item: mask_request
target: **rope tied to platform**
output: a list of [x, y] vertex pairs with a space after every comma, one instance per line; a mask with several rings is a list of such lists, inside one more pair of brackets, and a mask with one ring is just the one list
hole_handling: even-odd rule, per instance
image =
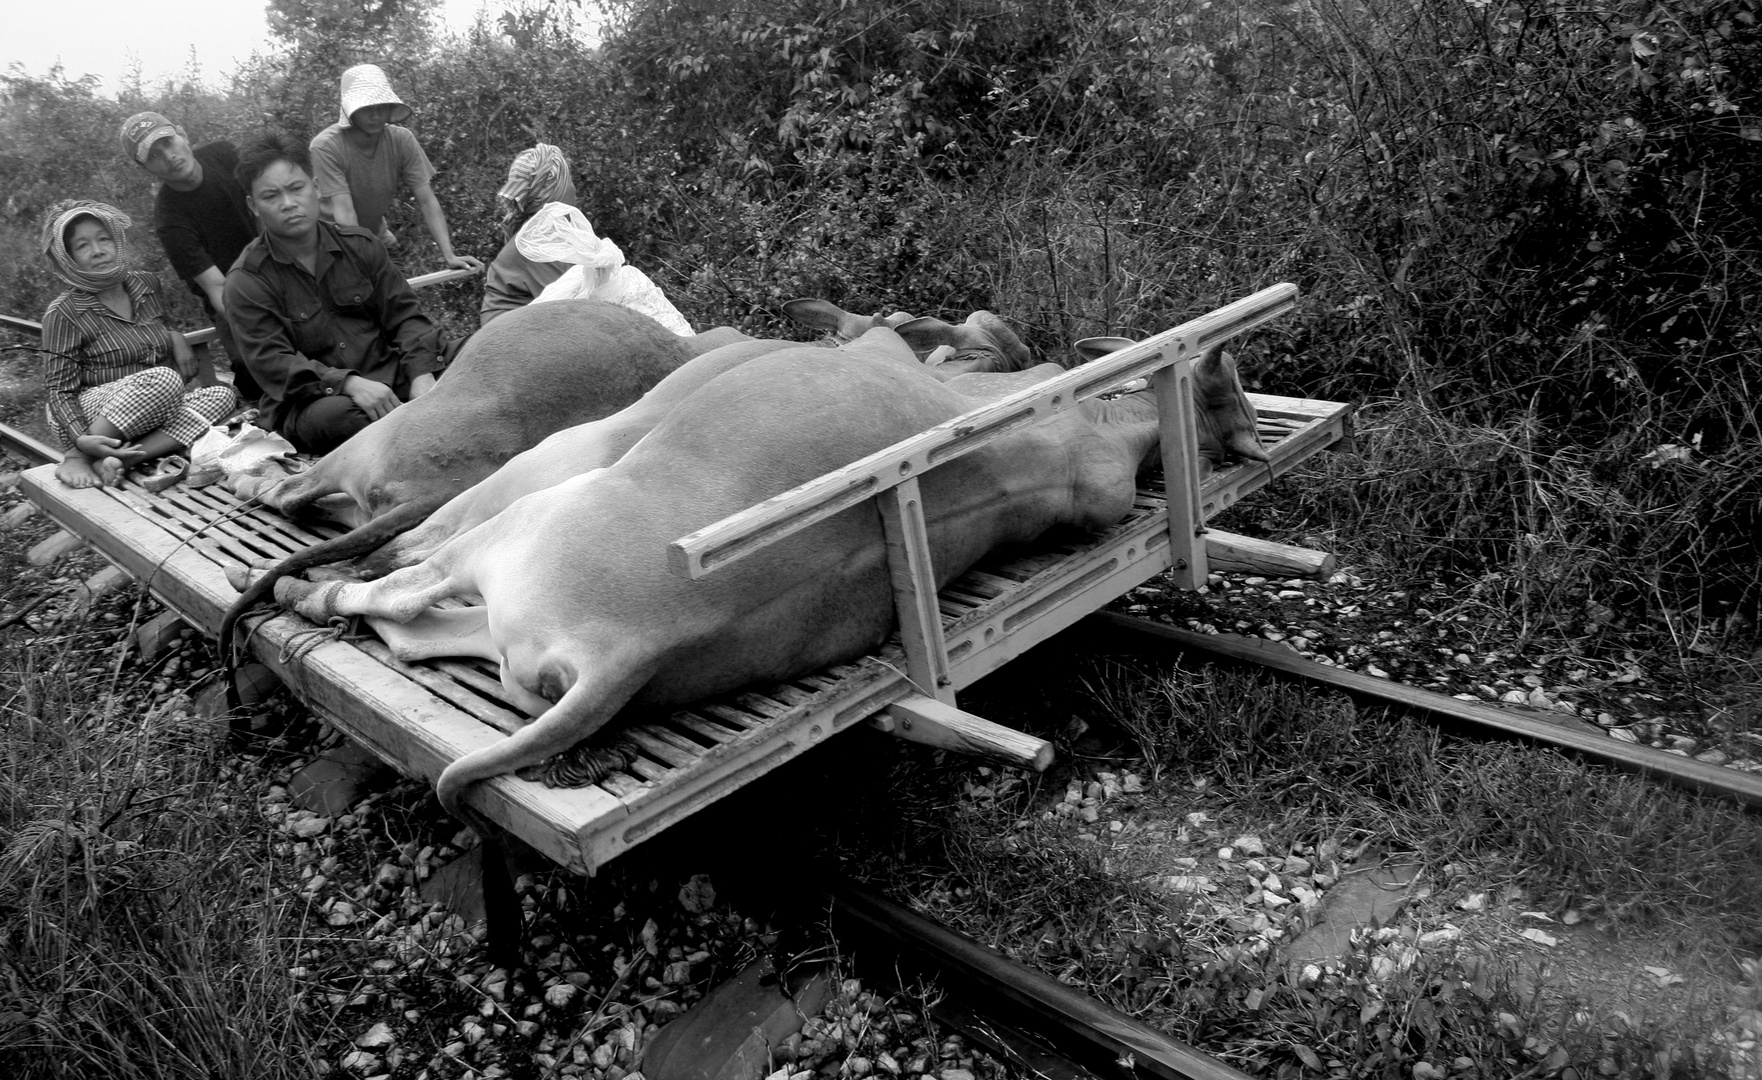
[[555, 788], [577, 788], [599, 783], [614, 773], [627, 771], [640, 753], [640, 747], [626, 735], [609, 746], [594, 746], [587, 740], [537, 765], [519, 770], [518, 775], [524, 779], [541, 781], [545, 786]]
[[[290, 666], [302, 660], [319, 646], [329, 642], [350, 640], [361, 636], [352, 633], [352, 618], [333, 614], [326, 624], [293, 631], [283, 643], [278, 653], [278, 662], [285, 666]], [[250, 631], [254, 634], [257, 626]], [[263, 625], [261, 620], [256, 626]]]

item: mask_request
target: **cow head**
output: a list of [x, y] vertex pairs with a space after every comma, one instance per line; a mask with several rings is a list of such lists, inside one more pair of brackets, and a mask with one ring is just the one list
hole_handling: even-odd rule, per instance
[[783, 308], [786, 315], [794, 321], [829, 334], [840, 342], [854, 341], [869, 330], [878, 327], [896, 327], [915, 318], [904, 311], [885, 316], [879, 312], [869, 316], [861, 316], [844, 310], [826, 300], [814, 299], [794, 299], [784, 303]]
[[933, 317], [918, 318], [895, 326], [896, 330], [939, 377], [946, 378], [968, 373], [1018, 371], [1034, 366], [1033, 354], [1001, 318], [988, 311], [979, 311], [969, 315], [964, 324], [954, 325]]
[[[1202, 455], [1216, 467], [1238, 459], [1265, 462], [1271, 460], [1259, 441], [1255, 411], [1241, 385], [1235, 360], [1219, 344], [1204, 352], [1193, 366], [1195, 406], [1199, 449]], [[1129, 338], [1107, 336], [1081, 339], [1072, 346], [1086, 360], [1093, 360], [1136, 343]], [[1127, 384], [1129, 389], [1142, 389], [1143, 385]]]

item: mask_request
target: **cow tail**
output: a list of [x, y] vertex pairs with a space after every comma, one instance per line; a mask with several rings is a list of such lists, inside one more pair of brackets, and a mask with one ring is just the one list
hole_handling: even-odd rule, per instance
[[390, 540], [422, 523], [449, 499], [451, 495], [437, 495], [405, 503], [349, 532], [309, 546], [291, 555], [271, 568], [242, 592], [223, 617], [218, 636], [222, 657], [228, 710], [238, 710], [241, 706], [237, 676], [237, 657], [233, 638], [239, 618], [269, 595], [280, 579], [313, 567], [357, 557], [370, 553]]

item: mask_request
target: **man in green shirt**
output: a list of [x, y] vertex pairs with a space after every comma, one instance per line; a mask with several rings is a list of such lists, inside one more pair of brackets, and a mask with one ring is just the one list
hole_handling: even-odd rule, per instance
[[326, 453], [369, 424], [431, 388], [442, 365], [437, 355], [437, 328], [418, 306], [413, 290], [391, 264], [381, 243], [366, 229], [322, 221], [307, 147], [285, 136], [269, 134], [243, 148], [236, 176], [262, 226], [262, 234], [246, 248], [226, 277], [225, 310], [246, 364], [264, 391], [259, 407], [265, 424], [308, 453]]

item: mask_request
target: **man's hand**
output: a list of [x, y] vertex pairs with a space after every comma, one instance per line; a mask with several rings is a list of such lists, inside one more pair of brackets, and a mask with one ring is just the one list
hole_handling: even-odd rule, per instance
[[446, 265], [450, 268], [466, 269], [476, 272], [481, 272], [484, 265], [481, 260], [469, 255], [452, 254], [445, 259]]
[[396, 234], [387, 227], [383, 227], [379, 234], [379, 238], [382, 244], [388, 251], [396, 248], [399, 244], [399, 240]]
[[437, 382], [437, 377], [432, 373], [426, 373], [415, 376], [410, 382], [410, 400], [415, 400], [433, 389]]
[[398, 397], [391, 388], [379, 382], [356, 375], [349, 375], [342, 384], [341, 390], [374, 421], [388, 414], [400, 404]]

